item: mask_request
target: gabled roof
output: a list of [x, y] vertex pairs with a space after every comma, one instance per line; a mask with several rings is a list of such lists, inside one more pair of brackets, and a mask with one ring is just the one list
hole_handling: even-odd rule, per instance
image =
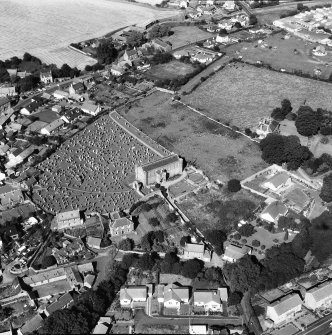
[[44, 129], [48, 131], [48, 132], [52, 132], [54, 130], [58, 128], [65, 123], [63, 119], [59, 118], [60, 119], [57, 119], [49, 124], [42, 129]]
[[189, 288], [187, 287], [181, 287], [173, 283], [166, 286], [165, 285], [164, 292], [164, 301], [166, 302], [171, 300], [175, 300], [179, 302], [184, 301], [188, 301], [189, 299]]
[[139, 286], [128, 286], [120, 289], [120, 300], [126, 299], [130, 300], [145, 299], [147, 298], [147, 286], [143, 285]]
[[300, 294], [295, 293], [286, 296], [268, 306], [268, 308], [269, 308], [273, 309], [278, 316], [280, 316], [286, 313], [291, 310], [297, 306], [302, 304], [302, 301], [299, 295]]
[[215, 290], [198, 290], [194, 292], [194, 301], [201, 302], [202, 302], [205, 304], [213, 303], [216, 304], [221, 304], [220, 294], [219, 291]]
[[186, 243], [184, 248], [186, 252], [201, 253], [203, 254], [205, 249], [205, 248], [204, 244], [198, 244], [190, 243]]
[[147, 172], [150, 171], [167, 166], [168, 165], [179, 161], [179, 159], [178, 155], [170, 155], [172, 156], [165, 157], [155, 161], [154, 162], [145, 164], [141, 166], [143, 170]]
[[73, 302], [75, 302], [74, 301], [70, 293], [65, 293], [65, 294], [61, 296], [58, 300], [47, 306], [46, 309], [48, 312], [50, 314], [58, 310], [65, 308], [65, 307]]
[[39, 315], [41, 314], [38, 314], [36, 315], [25, 323], [23, 327], [21, 327], [20, 331], [21, 331], [23, 335], [25, 334], [29, 334], [40, 328], [42, 326], [43, 318]]
[[1, 97], [0, 100], [0, 106], [4, 105], [9, 103], [11, 101], [6, 97]]
[[286, 206], [280, 201], [274, 201], [265, 208], [261, 214], [261, 215], [265, 214], [269, 214], [271, 217], [271, 218], [275, 219], [279, 216], [284, 216], [287, 212], [288, 210]]
[[125, 217], [117, 219], [116, 219], [112, 225], [111, 224], [112, 228], [116, 228], [126, 226], [133, 224], [133, 222], [127, 218]]
[[316, 302], [319, 302], [327, 298], [332, 296], [332, 281], [328, 281], [323, 283], [318, 286], [311, 289], [306, 292], [306, 295], [311, 295]]
[[280, 172], [282, 173], [278, 173], [266, 181], [265, 183], [270, 183], [276, 188], [277, 188], [282, 185], [286, 183], [289, 178], [290, 178], [288, 174], [284, 172]]
[[84, 102], [81, 108], [83, 110], [87, 110], [93, 112], [95, 112], [99, 106], [88, 102]]
[[63, 212], [57, 214], [57, 220], [60, 221], [68, 220], [73, 219], [80, 218], [80, 214], [79, 209], [75, 209], [77, 210], [71, 210]]
[[227, 246], [226, 246], [224, 254], [227, 257], [232, 259], [237, 260], [241, 258], [245, 255], [250, 251], [250, 248], [241, 246], [233, 245], [235, 244], [231, 244]]
[[308, 196], [300, 189], [298, 188], [296, 188], [292, 190], [285, 196], [286, 199], [290, 201], [291, 204], [300, 209], [301, 209], [306, 205], [309, 200]]

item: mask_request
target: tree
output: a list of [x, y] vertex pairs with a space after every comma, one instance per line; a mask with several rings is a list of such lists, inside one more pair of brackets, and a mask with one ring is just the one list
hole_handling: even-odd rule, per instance
[[227, 238], [225, 232], [221, 230], [209, 230], [204, 233], [207, 240], [212, 244], [217, 255], [222, 255], [223, 253], [223, 245]]
[[128, 238], [127, 238], [123, 240], [121, 240], [118, 244], [118, 248], [121, 250], [127, 251], [129, 250], [133, 250], [134, 245], [134, 241], [132, 239]]
[[222, 269], [219, 267], [210, 267], [206, 269], [204, 273], [204, 278], [209, 281], [212, 282], [216, 282], [218, 283], [218, 287], [224, 286], [226, 285], [223, 276]]
[[155, 256], [149, 253], [145, 253], [138, 259], [137, 264], [138, 268], [142, 269], [143, 271], [150, 270], [152, 269], [155, 263]]
[[278, 107], [274, 109], [273, 110], [271, 114], [271, 117], [276, 120], [279, 121], [281, 121], [285, 119], [285, 116], [281, 108]]
[[250, 14], [249, 19], [249, 25], [256, 25], [258, 21], [256, 16], [252, 14]]
[[241, 184], [239, 180], [235, 179], [232, 179], [228, 181], [228, 185], [227, 186], [229, 191], [232, 192], [237, 192], [241, 190]]
[[202, 270], [204, 266], [204, 262], [201, 261], [197, 259], [192, 259], [185, 262], [182, 269], [182, 275], [184, 276], [192, 279], [196, 277], [201, 270]]
[[244, 224], [246, 225], [242, 225], [238, 230], [238, 233], [242, 235], [243, 236], [248, 237], [252, 235], [256, 232], [256, 230], [252, 224]]
[[283, 99], [281, 103], [281, 109], [285, 116], [292, 111], [293, 107], [292, 109], [291, 102], [287, 99]]
[[65, 63], [66, 64], [63, 64], [60, 70], [61, 72], [61, 77], [70, 77], [70, 74], [72, 69], [69, 65]]
[[160, 266], [161, 273], [174, 273], [175, 271], [175, 264], [178, 264], [179, 262], [179, 258], [176, 253], [172, 252], [167, 252], [163, 260], [161, 261]]
[[171, 223], [173, 223], [177, 222], [178, 218], [178, 217], [175, 212], [173, 212], [169, 213], [166, 217], [166, 220]]
[[170, 31], [170, 27], [166, 25], [156, 25], [152, 27], [149, 32], [149, 37], [150, 39], [159, 38], [168, 35]]
[[301, 106], [298, 111], [298, 115], [295, 122], [295, 125], [297, 129], [298, 133], [304, 136], [309, 137], [317, 133], [319, 129], [320, 125], [320, 121], [318, 115], [308, 106]]
[[191, 240], [190, 236], [183, 236], [180, 241], [180, 245], [183, 247], [184, 247], [186, 243], [190, 243], [191, 241]]
[[228, 306], [232, 306], [237, 305], [241, 303], [242, 297], [243, 296], [241, 292], [234, 291], [236, 292], [230, 292], [228, 299]]
[[52, 255], [48, 255], [50, 256], [46, 256], [43, 258], [42, 265], [42, 269], [44, 269], [52, 266], [57, 264], [55, 257]]
[[141, 246], [143, 250], [147, 251], [151, 251], [153, 243], [154, 238], [154, 234], [151, 230], [151, 232], [149, 232], [145, 235], [142, 237], [141, 242]]
[[106, 42], [100, 43], [96, 50], [96, 54], [98, 61], [98, 63], [103, 64], [110, 64], [116, 59], [118, 55], [118, 51], [117, 50], [114, 46], [112, 42], [108, 41]]
[[131, 31], [127, 37], [127, 44], [131, 47], [138, 47], [145, 43], [146, 41], [144, 34], [137, 31]]
[[153, 64], [161, 64], [170, 62], [173, 58], [173, 55], [171, 53], [165, 52], [167, 53], [157, 53], [152, 57], [151, 62]]
[[332, 173], [330, 173], [323, 178], [323, 185], [320, 194], [320, 198], [324, 201], [328, 203], [332, 201]]
[[150, 218], [148, 222], [151, 226], [155, 227], [160, 226], [160, 221], [155, 217], [151, 217], [153, 218]]

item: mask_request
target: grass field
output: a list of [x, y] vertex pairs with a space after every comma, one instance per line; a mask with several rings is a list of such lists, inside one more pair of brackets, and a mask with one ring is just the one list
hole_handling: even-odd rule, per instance
[[190, 73], [194, 70], [194, 67], [190, 64], [186, 64], [182, 62], [175, 60], [165, 64], [159, 64], [155, 66], [153, 66], [150, 70], [146, 72], [146, 76], [150, 79], [174, 79], [179, 77], [180, 76], [184, 76]]
[[94, 60], [68, 48], [68, 44], [104, 35], [112, 31], [122, 27], [155, 18], [167, 17], [173, 15], [175, 11], [159, 11], [150, 7], [138, 6], [132, 3], [102, 0], [45, 0], [41, 1], [35, 0], [2, 0], [0, 10], [1, 31], [0, 42], [0, 59], [6, 59], [15, 56], [22, 56], [24, 52], [28, 52], [40, 58], [43, 62], [61, 65], [65, 63], [82, 68], [87, 64], [94, 64]]
[[320, 77], [328, 79], [332, 71], [332, 53], [329, 51], [327, 55], [323, 57], [317, 57], [312, 54], [312, 49], [316, 47], [318, 44], [308, 42], [290, 35], [290, 39], [281, 39], [286, 34], [283, 32], [268, 37], [262, 40], [262, 43], [254, 42], [245, 42], [227, 47], [227, 53], [237, 52], [243, 57], [243, 60], [252, 63], [259, 61], [269, 64], [276, 69], [286, 69], [287, 71], [300, 70], [305, 73], [313, 75], [315, 69], [319, 69], [323, 72]]
[[281, 73], [249, 65], [239, 63], [228, 65], [211, 78], [204, 82], [191, 94], [183, 97], [182, 100], [192, 106], [198, 108], [206, 114], [214, 118], [237, 126], [242, 129], [248, 127], [255, 128], [262, 117], [269, 116], [274, 108], [280, 106], [281, 99], [289, 98], [295, 111], [305, 103], [314, 108], [320, 107], [330, 110], [332, 109], [332, 97], [330, 93], [332, 86], [331, 84], [309, 79]]
[[138, 128], [168, 149], [177, 153], [200, 168], [211, 178], [226, 181], [230, 178], [244, 178], [258, 171], [266, 166], [260, 157], [261, 154], [257, 144], [197, 114], [180, 104], [172, 103], [171, 99], [171, 95], [160, 92], [155, 92], [149, 96], [136, 102], [129, 108], [119, 110], [119, 113]]
[[173, 35], [162, 38], [164, 41], [168, 41], [172, 44], [172, 48], [173, 50], [189, 44], [194, 42], [213, 37], [213, 34], [206, 31], [202, 30], [195, 26], [181, 26], [177, 27], [171, 28], [171, 31], [175, 33]]

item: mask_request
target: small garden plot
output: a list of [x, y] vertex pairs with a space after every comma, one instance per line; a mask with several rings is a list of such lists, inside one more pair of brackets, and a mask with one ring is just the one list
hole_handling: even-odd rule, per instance
[[188, 74], [192, 73], [195, 69], [193, 65], [184, 63], [180, 61], [175, 60], [165, 64], [159, 64], [154, 66], [146, 72], [146, 74], [147, 78], [156, 80], [161, 79], [171, 79], [169, 80], [175, 79], [182, 76], [186, 76]]
[[217, 72], [214, 76], [204, 82], [192, 93], [182, 98], [183, 101], [193, 107], [197, 108], [207, 115], [217, 120], [237, 126], [241, 129], [250, 128], [256, 128], [260, 119], [269, 116], [274, 108], [280, 105], [280, 101], [286, 98], [290, 100], [295, 111], [303, 104], [307, 104], [315, 109], [319, 107], [332, 110], [332, 98], [329, 93], [332, 87], [332, 84], [272, 71], [266, 69], [240, 63], [227, 65], [222, 71]]

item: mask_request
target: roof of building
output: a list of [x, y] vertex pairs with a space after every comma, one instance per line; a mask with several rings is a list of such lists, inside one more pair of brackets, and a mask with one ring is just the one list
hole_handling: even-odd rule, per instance
[[[14, 86], [12, 87], [0, 87], [0, 95], [12, 95], [16, 93], [16, 87]], [[0, 104], [1, 106], [1, 102]]]
[[47, 71], [41, 71], [40, 74], [41, 77], [48, 77], [52, 76], [52, 74], [51, 70]]
[[284, 216], [287, 212], [288, 210], [286, 206], [280, 201], [275, 201], [270, 204], [263, 210], [261, 214], [268, 214], [272, 217], [271, 218], [275, 219], [279, 216]]
[[106, 325], [102, 323], [98, 323], [100, 324], [97, 324], [93, 330], [92, 334], [106, 334], [108, 332], [109, 326], [110, 325]]
[[129, 57], [132, 56], [137, 55], [137, 51], [134, 49], [130, 50], [125, 50], [125, 52]]
[[68, 292], [72, 290], [72, 288], [70, 284], [67, 279], [63, 279], [63, 280], [48, 283], [35, 287], [35, 292], [37, 292], [39, 298], [43, 298], [52, 295], [50, 296]]
[[57, 221], [62, 221], [69, 220], [73, 219], [80, 218], [80, 214], [79, 209], [75, 209], [77, 210], [72, 210], [66, 211], [59, 213], [56, 215], [57, 219]]
[[249, 253], [250, 248], [241, 246], [233, 245], [235, 244], [231, 244], [227, 246], [226, 246], [224, 254], [226, 257], [237, 260], [238, 259]]
[[90, 272], [94, 272], [94, 268], [92, 263], [85, 263], [83, 264], [79, 264], [78, 267], [78, 271], [81, 273]]
[[1, 97], [0, 100], [0, 106], [2, 106], [11, 102], [10, 101], [7, 97]]
[[171, 46], [167, 43], [159, 39], [154, 39], [152, 42], [162, 47], [163, 48], [170, 48]]
[[61, 90], [57, 90], [53, 93], [54, 97], [55, 95], [59, 95], [64, 97], [68, 97], [69, 95], [69, 93]]
[[36, 330], [40, 328], [42, 325], [43, 319], [40, 315], [39, 313], [32, 318], [26, 322], [20, 330], [21, 331], [23, 335], [32, 333]]
[[126, 299], [131, 300], [142, 299], [146, 299], [147, 297], [147, 286], [143, 285], [139, 286], [128, 286], [120, 289], [120, 300]]
[[87, 285], [92, 286], [95, 280], [96, 276], [92, 274], [89, 274], [85, 276], [84, 279], [84, 285], [89, 284]]
[[38, 120], [34, 122], [29, 125], [28, 126], [26, 130], [29, 131], [33, 132], [38, 131], [48, 125], [48, 123], [46, 122], [40, 121]]
[[39, 273], [31, 276], [25, 277], [24, 276], [23, 280], [27, 285], [29, 285], [47, 280], [54, 278], [60, 277], [66, 275], [65, 270], [62, 268], [56, 268], [58, 269], [54, 269]]
[[0, 117], [0, 125], [2, 125], [14, 114], [14, 110], [12, 108], [8, 108], [10, 109], [5, 110]]
[[186, 243], [185, 246], [184, 250], [187, 252], [200, 253], [204, 253], [205, 248], [204, 244], [198, 244], [190, 243]]
[[7, 184], [3, 186], [0, 186], [0, 195], [3, 194], [4, 194], [15, 191], [20, 191], [19, 189], [15, 189], [15, 188], [8, 184]]
[[276, 188], [277, 188], [282, 185], [285, 184], [290, 177], [289, 176], [286, 172], [281, 172], [276, 174], [272, 177], [268, 179], [265, 183], [270, 183]]
[[327, 297], [332, 296], [332, 281], [327, 281], [311, 289], [306, 292], [306, 296], [308, 294], [312, 295], [313, 299], [317, 302], [319, 302]]
[[300, 209], [304, 208], [307, 203], [309, 200], [308, 196], [300, 189], [298, 188], [296, 188], [292, 190], [284, 197], [288, 200], [296, 207]]
[[218, 290], [198, 290], [193, 293], [194, 298], [194, 301], [201, 302], [202, 302], [205, 304], [211, 303], [220, 304], [221, 302], [220, 294]]
[[170, 164], [175, 163], [179, 161], [179, 159], [178, 155], [170, 155], [172, 156], [165, 157], [155, 161], [154, 162], [145, 164], [141, 166], [144, 171], [146, 172], [154, 170], [160, 168], [164, 167]]
[[116, 219], [112, 225], [111, 224], [112, 228], [124, 227], [122, 226], [132, 225], [133, 223], [132, 221], [125, 217], [120, 218]]
[[39, 121], [41, 121], [45, 122], [50, 123], [58, 119], [59, 119], [59, 115], [56, 112], [49, 109], [45, 109], [41, 111], [33, 114], [34, 117], [38, 118]]
[[50, 314], [65, 307], [70, 304], [74, 301], [70, 293], [65, 293], [65, 294], [61, 296], [58, 300], [47, 306], [46, 309], [48, 312]]
[[52, 122], [43, 128], [43, 129], [49, 131], [47, 132], [51, 132], [58, 128], [65, 123], [63, 119], [60, 118]]
[[87, 244], [92, 247], [96, 247], [100, 248], [100, 247], [102, 240], [103, 239], [95, 237], [89, 236], [87, 238]]
[[171, 300], [175, 300], [179, 302], [189, 300], [189, 288], [187, 287], [181, 287], [173, 283], [164, 287], [164, 301], [166, 302]]
[[294, 293], [283, 297], [283, 298], [275, 302], [268, 306], [268, 308], [273, 308], [276, 314], [279, 316], [283, 315], [297, 306], [302, 304], [302, 301], [298, 293]]
[[90, 111], [95, 112], [99, 106], [88, 102], [84, 102], [81, 108], [82, 110], [86, 110]]

